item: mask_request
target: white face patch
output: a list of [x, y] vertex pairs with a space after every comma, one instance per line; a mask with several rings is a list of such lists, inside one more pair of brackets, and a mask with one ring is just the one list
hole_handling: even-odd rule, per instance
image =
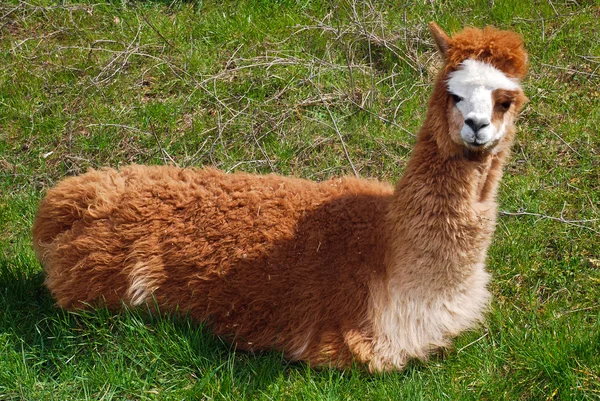
[[493, 146], [502, 138], [506, 131], [505, 114], [500, 121], [492, 121], [494, 106], [492, 96], [494, 91], [500, 89], [512, 91], [520, 89], [518, 80], [510, 78], [497, 68], [483, 62], [471, 59], [467, 59], [460, 64], [458, 70], [449, 74], [447, 85], [449, 93], [454, 96], [457, 108], [462, 115], [464, 123], [460, 131], [460, 137], [466, 145], [477, 148], [482, 148]]

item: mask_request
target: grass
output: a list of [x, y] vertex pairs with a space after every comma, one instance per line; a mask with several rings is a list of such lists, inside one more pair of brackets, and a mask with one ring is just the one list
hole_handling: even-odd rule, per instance
[[[0, 4], [0, 311], [0, 400], [94, 399], [309, 400], [595, 400], [600, 399], [600, 135], [600, 7], [594, 2], [523, 1], [389, 2], [250, 0], [213, 4], [201, 1], [93, 2], [11, 0]], [[425, 25], [432, 19], [451, 32], [466, 26], [491, 24], [523, 34], [530, 54], [530, 75], [524, 85], [530, 100], [521, 117], [515, 151], [501, 186], [499, 223], [488, 261], [494, 301], [486, 323], [480, 329], [461, 335], [444, 357], [412, 364], [403, 372], [370, 376], [356, 369], [346, 371], [318, 370], [284, 361], [276, 352], [254, 355], [237, 352], [188, 319], [165, 316], [152, 317], [142, 311], [124, 311], [116, 315], [104, 310], [70, 313], [56, 309], [43, 283], [43, 273], [31, 249], [30, 229], [37, 203], [45, 191], [62, 178], [95, 167], [140, 163], [188, 166], [213, 165], [228, 171], [272, 172], [320, 180], [334, 175], [351, 174], [393, 181], [400, 177], [425, 112], [424, 106], [439, 63]]]

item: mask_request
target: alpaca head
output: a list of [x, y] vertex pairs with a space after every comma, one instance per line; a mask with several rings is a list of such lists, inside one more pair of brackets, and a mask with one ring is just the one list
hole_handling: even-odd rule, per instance
[[446, 62], [439, 78], [443, 89], [439, 100], [445, 105], [450, 138], [455, 144], [473, 151], [482, 152], [493, 150], [500, 143], [511, 141], [513, 123], [520, 109], [527, 99], [520, 86], [520, 80], [525, 76], [527, 69], [527, 56], [520, 36], [512, 32], [502, 31], [489, 27], [483, 30], [468, 28], [451, 38], [432, 21], [430, 28], [439, 50]]

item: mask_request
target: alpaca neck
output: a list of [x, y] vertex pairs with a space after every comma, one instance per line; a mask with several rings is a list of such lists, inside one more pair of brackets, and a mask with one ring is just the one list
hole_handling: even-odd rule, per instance
[[497, 186], [508, 151], [508, 145], [502, 145], [501, 151], [482, 153], [469, 152], [459, 145], [450, 142], [447, 123], [434, 117], [440, 115], [433, 101], [429, 108], [428, 116], [418, 136], [416, 144], [403, 177], [397, 185], [394, 198], [387, 217], [390, 237], [386, 254], [386, 264], [389, 278], [393, 281], [395, 276], [401, 282], [406, 280], [406, 276], [422, 277], [422, 280], [431, 280], [432, 274], [437, 277], [446, 276], [444, 280], [436, 282], [455, 283], [463, 282], [474, 269], [481, 269], [494, 230], [496, 209], [495, 197]]
[[[480, 152], [470, 151], [459, 145], [453, 143], [449, 146], [444, 143], [442, 148], [429, 129], [427, 122], [418, 136], [414, 151], [409, 161], [404, 175], [396, 187], [396, 202], [426, 203], [443, 215], [454, 215], [459, 210], [472, 209], [478, 212], [482, 208], [495, 207], [495, 198], [497, 186], [502, 175], [502, 169], [510, 152], [507, 144], [502, 144], [492, 151], [486, 152]], [[426, 205], [419, 205], [420, 209]]]

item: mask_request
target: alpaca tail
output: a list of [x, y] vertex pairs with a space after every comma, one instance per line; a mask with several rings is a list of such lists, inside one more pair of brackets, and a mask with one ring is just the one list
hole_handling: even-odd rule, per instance
[[39, 260], [44, 264], [47, 252], [61, 236], [70, 231], [81, 221], [99, 218], [107, 214], [118, 205], [119, 187], [125, 184], [119, 182], [117, 170], [107, 170], [97, 171], [93, 170], [83, 175], [69, 178], [62, 181], [55, 187], [49, 190], [46, 196], [40, 203], [32, 229], [33, 245]]

